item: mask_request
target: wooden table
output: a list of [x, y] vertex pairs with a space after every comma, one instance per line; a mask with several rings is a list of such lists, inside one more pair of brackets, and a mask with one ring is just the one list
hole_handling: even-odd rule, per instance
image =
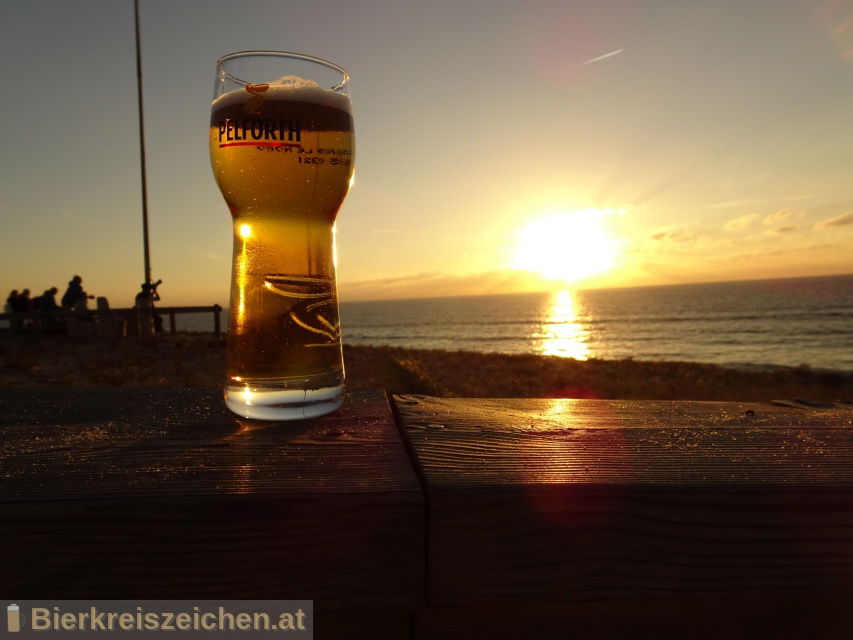
[[442, 399], [410, 395], [389, 400], [381, 390], [356, 390], [333, 416], [297, 423], [259, 424], [230, 415], [216, 390], [60, 389], [0, 389], [0, 590], [14, 598], [145, 598], [314, 599], [317, 638], [853, 637], [853, 407], [781, 407], [768, 404], [579, 400]]
[[728, 403], [567, 400], [469, 400], [405, 397], [396, 399], [404, 433], [416, 457], [428, 502], [427, 609], [417, 616], [416, 637], [517, 637], [548, 638], [583, 637], [778, 638], [853, 637], [853, 407], [822, 410]]
[[[313, 599], [318, 632], [327, 627], [375, 629], [379, 638], [408, 634], [411, 612], [424, 603], [424, 500], [383, 391], [350, 393], [342, 410], [321, 420], [272, 424], [252, 422], [235, 417], [225, 407], [219, 390], [61, 389], [5, 389], [0, 392], [0, 591], [20, 600], [44, 598], [89, 599]], [[381, 617], [370, 611], [381, 606]]]

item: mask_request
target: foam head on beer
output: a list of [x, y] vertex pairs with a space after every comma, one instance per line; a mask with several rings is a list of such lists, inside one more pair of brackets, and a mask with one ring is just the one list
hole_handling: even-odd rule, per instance
[[287, 75], [269, 83], [257, 84], [246, 84], [244, 88], [235, 90], [224, 94], [213, 101], [213, 111], [228, 105], [244, 103], [256, 95], [264, 94], [263, 97], [270, 100], [297, 100], [350, 111], [350, 100], [348, 96], [337, 92], [332, 89], [325, 89], [319, 86], [315, 81], [292, 75]]

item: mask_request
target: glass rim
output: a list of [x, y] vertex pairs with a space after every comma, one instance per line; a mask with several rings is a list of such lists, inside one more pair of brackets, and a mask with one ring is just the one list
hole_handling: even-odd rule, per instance
[[[347, 84], [350, 79], [348, 72], [340, 66], [327, 60], [314, 56], [293, 52], [270, 50], [248, 50], [244, 51], [235, 52], [221, 56], [216, 63], [217, 67], [221, 68], [223, 64], [230, 60], [251, 57], [266, 57], [275, 58], [275, 57], [296, 59], [321, 65], [338, 72], [342, 75], [342, 80], [337, 87], [341, 87]], [[230, 74], [226, 74], [237, 80], [244, 82], [236, 78]]]

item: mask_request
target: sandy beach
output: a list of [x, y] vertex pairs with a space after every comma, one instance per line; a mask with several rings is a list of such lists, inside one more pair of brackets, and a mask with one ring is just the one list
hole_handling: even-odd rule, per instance
[[[806, 366], [768, 370], [740, 370], [699, 363], [590, 360], [584, 361], [553, 357], [355, 346], [344, 346], [348, 388], [379, 387], [391, 394], [414, 393], [446, 397], [548, 397], [632, 399], [754, 401], [801, 398], [830, 402], [853, 401], [853, 372], [816, 371]], [[216, 387], [221, 384], [224, 367], [225, 340], [206, 333], [164, 334], [149, 342], [127, 339], [110, 342], [98, 340], [73, 340], [63, 336], [44, 338], [38, 341], [25, 337], [3, 336], [0, 340], [0, 384], [9, 387], [36, 386], [93, 387], [103, 386]]]

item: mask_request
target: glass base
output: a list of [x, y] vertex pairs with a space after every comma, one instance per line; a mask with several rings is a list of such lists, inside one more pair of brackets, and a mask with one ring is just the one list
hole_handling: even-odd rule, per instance
[[300, 420], [321, 416], [337, 410], [343, 402], [344, 385], [317, 389], [286, 389], [263, 386], [229, 384], [224, 389], [225, 403], [232, 412], [246, 418], [262, 420]]

